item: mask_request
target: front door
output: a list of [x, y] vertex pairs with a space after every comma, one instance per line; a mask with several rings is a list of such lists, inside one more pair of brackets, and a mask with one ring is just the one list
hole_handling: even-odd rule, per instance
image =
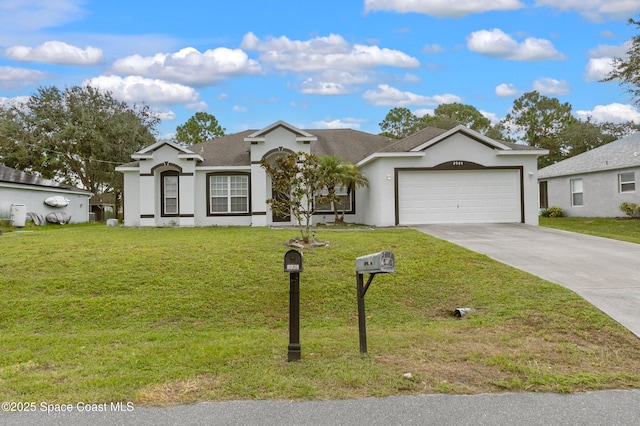
[[[274, 223], [276, 222], [280, 223], [285, 222], [290, 222], [290, 216], [288, 215], [282, 215], [272, 209], [272, 220]], [[281, 192], [274, 189], [272, 189], [272, 195], [275, 200], [288, 200], [289, 196], [286, 194]]]

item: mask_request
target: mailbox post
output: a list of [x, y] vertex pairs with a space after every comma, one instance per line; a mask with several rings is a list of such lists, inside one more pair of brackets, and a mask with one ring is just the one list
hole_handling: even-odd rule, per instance
[[[395, 258], [393, 253], [389, 251], [382, 251], [380, 252], [356, 258], [357, 288], [358, 317], [359, 321], [359, 340], [361, 353], [367, 353], [366, 324], [366, 319], [364, 297], [375, 275], [381, 273], [391, 273], [395, 272]], [[364, 274], [369, 272], [369, 276], [366, 285], [364, 283]]]
[[290, 279], [290, 291], [289, 330], [288, 361], [296, 361], [301, 359], [301, 348], [299, 335], [300, 325], [299, 316], [300, 318], [299, 299], [299, 274], [303, 271], [302, 254], [296, 250], [291, 249], [284, 255], [284, 272], [289, 273]]

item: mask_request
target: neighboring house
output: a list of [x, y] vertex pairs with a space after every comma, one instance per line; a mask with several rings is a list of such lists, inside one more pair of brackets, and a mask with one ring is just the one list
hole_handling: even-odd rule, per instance
[[565, 216], [596, 217], [615, 217], [624, 215], [619, 207], [622, 202], [631, 202], [640, 203], [640, 196], [636, 191], [636, 180], [640, 175], [640, 133], [636, 133], [541, 169], [538, 173], [541, 208], [556, 206], [562, 208]]
[[[548, 151], [493, 140], [463, 126], [447, 131], [430, 127], [400, 141], [355, 130], [301, 130], [280, 120], [261, 130], [250, 130], [218, 138], [186, 148], [167, 142], [158, 142], [132, 155], [134, 162], [117, 167], [124, 175], [124, 223], [128, 226], [192, 226], [237, 225], [267, 226], [280, 223], [291, 223], [291, 219], [280, 217], [272, 213], [266, 200], [274, 195], [270, 179], [260, 164], [262, 159], [269, 161], [280, 155], [302, 151], [320, 156], [336, 155], [343, 161], [355, 163], [368, 179], [370, 186], [358, 188], [348, 201], [345, 220], [379, 227], [436, 223], [475, 223], [506, 222], [538, 224], [537, 191], [537, 157]], [[314, 223], [333, 222], [333, 213], [328, 209], [314, 215]]]
[[[2, 165], [0, 165], [0, 219], [11, 219], [12, 205], [24, 205], [25, 213], [33, 213], [44, 218], [51, 213], [66, 213], [71, 217], [69, 223], [78, 223], [87, 222], [89, 218], [89, 199], [93, 194], [87, 191], [46, 179]], [[57, 207], [48, 206], [44, 201], [56, 196], [63, 200], [68, 200], [68, 205]]]

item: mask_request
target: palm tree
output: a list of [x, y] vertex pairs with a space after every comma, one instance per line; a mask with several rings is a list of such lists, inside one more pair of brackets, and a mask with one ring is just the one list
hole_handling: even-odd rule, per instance
[[[342, 164], [340, 176], [340, 183], [346, 187], [348, 197], [351, 197], [351, 194], [354, 193], [356, 188], [361, 187], [368, 186], [368, 179], [357, 166], [356, 164], [346, 162]], [[343, 206], [342, 216], [339, 221], [344, 222], [344, 218], [346, 209], [346, 206]]]
[[344, 164], [339, 157], [333, 155], [331, 156], [325, 156], [320, 158], [320, 168], [322, 169], [323, 173], [327, 180], [328, 184], [327, 189], [328, 193], [326, 198], [332, 206], [335, 217], [334, 221], [338, 223], [339, 219], [338, 204], [339, 199], [336, 195], [336, 186], [342, 184], [345, 176], [343, 176]]

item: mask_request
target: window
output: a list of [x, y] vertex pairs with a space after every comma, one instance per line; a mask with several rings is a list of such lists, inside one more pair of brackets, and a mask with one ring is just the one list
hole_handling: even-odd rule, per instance
[[[346, 188], [342, 187], [338, 187], [334, 190], [336, 195], [339, 199], [339, 201], [337, 204], [337, 208], [339, 212], [345, 211], [346, 212], [353, 212], [352, 203], [352, 196], [348, 195]], [[326, 203], [316, 205], [316, 212], [333, 212], [333, 206], [328, 202]], [[325, 195], [329, 192], [325, 190], [321, 193]]]
[[542, 181], [540, 182], [539, 183], [539, 198], [540, 208], [547, 208], [549, 207], [548, 202], [548, 182], [546, 181]]
[[572, 179], [570, 181], [572, 202], [572, 206], [583, 206], [583, 183], [582, 179]]
[[161, 174], [162, 186], [161, 190], [162, 194], [162, 213], [161, 211], [162, 216], [169, 216], [178, 215], [179, 211], [179, 179], [178, 172], [174, 171], [168, 171]]
[[209, 214], [241, 214], [249, 212], [249, 176], [244, 174], [228, 175], [211, 174], [208, 179], [209, 191]]
[[635, 172], [627, 172], [618, 174], [619, 192], [622, 193], [635, 192]]

